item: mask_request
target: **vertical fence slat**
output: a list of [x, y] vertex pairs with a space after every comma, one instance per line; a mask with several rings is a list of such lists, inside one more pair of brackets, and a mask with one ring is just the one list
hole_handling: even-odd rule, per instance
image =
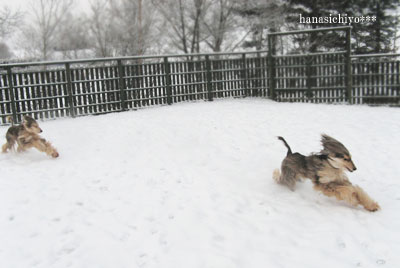
[[213, 101], [213, 97], [212, 90], [213, 92], [212, 83], [211, 65], [211, 63], [208, 55], [205, 56], [206, 68], [206, 75], [207, 87], [208, 97], [208, 101]]
[[269, 84], [270, 98], [273, 100], [277, 99], [276, 98], [275, 90], [275, 86], [276, 80], [275, 82], [276, 73], [275, 62], [275, 58], [273, 55], [273, 44], [272, 38], [274, 37], [268, 36], [268, 64], [269, 68], [268, 69], [270, 76], [269, 75], [270, 85]]
[[171, 73], [170, 64], [168, 60], [168, 57], [164, 57], [164, 69], [165, 83], [167, 98], [167, 104], [170, 105], [172, 104], [172, 97], [171, 80]]
[[346, 78], [346, 83], [347, 99], [350, 104], [352, 104], [353, 100], [352, 93], [352, 83], [351, 56], [351, 28], [348, 28], [346, 31], [346, 66], [345, 70]]
[[13, 122], [19, 122], [17, 119], [16, 105], [15, 100], [14, 88], [13, 81], [13, 77], [12, 68], [10, 67], [8, 68], [7, 69], [7, 74], [8, 88], [10, 96], [11, 104], [11, 109]]
[[246, 55], [244, 52], [242, 55], [242, 73], [241, 77], [242, 83], [242, 88], [245, 96], [251, 96], [250, 92], [249, 94], [248, 81], [247, 63], [246, 56]]
[[118, 68], [118, 72], [120, 95], [121, 110], [124, 111], [127, 109], [126, 100], [125, 90], [126, 88], [124, 77], [125, 76], [124, 71], [124, 67], [122, 63], [122, 60], [118, 60], [117, 62]]
[[72, 86], [71, 71], [69, 62], [65, 64], [65, 68], [66, 76], [65, 74], [66, 80], [66, 86], [68, 95], [68, 99], [67, 104], [69, 107], [70, 115], [71, 117], [75, 117], [75, 112], [73, 99]]

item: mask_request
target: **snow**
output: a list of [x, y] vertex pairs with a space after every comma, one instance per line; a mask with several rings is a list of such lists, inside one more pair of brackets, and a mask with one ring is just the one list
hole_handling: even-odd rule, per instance
[[[19, 154], [14, 152], [0, 155], [0, 267], [13, 268], [38, 267], [108, 268], [157, 267], [169, 268], [186, 267], [228, 268], [235, 267], [399, 267], [400, 263], [400, 190], [398, 157], [400, 153], [400, 110], [395, 108], [339, 105], [275, 103], [267, 99], [220, 100], [209, 102], [186, 103], [106, 115], [69, 118], [40, 122], [43, 134], [60, 151], [60, 158], [54, 159], [34, 150]], [[287, 150], [275, 136], [282, 135], [294, 150], [304, 154], [319, 151], [320, 133], [326, 133], [343, 142], [352, 154], [358, 171], [348, 174], [352, 183], [360, 185], [383, 209], [373, 214], [359, 207], [354, 208], [314, 191], [309, 181], [298, 184], [295, 193], [273, 182], [272, 173], [280, 164]], [[4, 136], [8, 128], [0, 126], [0, 135]]]

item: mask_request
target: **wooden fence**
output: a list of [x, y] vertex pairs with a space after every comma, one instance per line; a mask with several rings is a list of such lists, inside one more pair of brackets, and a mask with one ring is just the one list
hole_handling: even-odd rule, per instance
[[[361, 104], [381, 104], [400, 105], [399, 95], [400, 77], [398, 54], [352, 55], [351, 50], [351, 26], [333, 27], [270, 33], [268, 37], [269, 85], [270, 94], [272, 98], [279, 101], [326, 103], [342, 102]], [[276, 41], [278, 36], [317, 34], [332, 32], [341, 33], [345, 39], [343, 46], [344, 51], [335, 52], [313, 53], [305, 55], [276, 55]]]
[[[275, 74], [274, 78], [274, 99], [278, 101], [322, 103], [340, 103], [363, 104], [377, 105], [384, 104], [396, 106], [400, 104], [400, 65], [399, 54], [361, 55], [351, 55], [350, 75], [346, 73], [346, 52], [337, 52], [335, 53], [317, 53], [305, 55], [294, 55], [278, 56], [274, 57]], [[347, 79], [350, 79], [350, 92], [348, 89]]]
[[9, 64], [0, 64], [0, 125], [7, 124], [7, 117], [12, 115], [14, 122], [20, 122], [23, 115], [28, 114], [40, 119], [98, 114], [136, 109], [149, 106], [171, 104], [184, 101], [211, 100], [218, 98], [235, 97], [267, 97], [279, 101], [325, 103], [384, 104], [398, 105], [400, 100], [400, 67], [399, 54], [393, 55], [352, 56], [350, 61], [346, 52], [326, 53], [319, 53], [300, 55], [271, 56], [265, 51], [257, 52], [156, 56], [113, 58], [90, 60]]
[[254, 96], [267, 96], [267, 68], [265, 52], [250, 53], [212, 54], [157, 56], [116, 58], [59, 62], [35, 63], [0, 65], [0, 124], [6, 124], [6, 118], [12, 115], [14, 122], [20, 122], [24, 114], [30, 114], [39, 119], [105, 113], [135, 109], [148, 106], [171, 104], [184, 101], [207, 100], [212, 100], [216, 98]]
[[300, 55], [275, 56], [275, 68], [276, 76], [274, 77], [275, 83], [274, 87], [275, 99], [279, 101], [302, 102], [312, 102], [316, 103], [327, 102], [343, 102], [347, 100], [346, 76], [345, 67], [345, 53], [335, 53]]
[[400, 106], [400, 54], [378, 54], [376, 55], [359, 55], [351, 56], [352, 60], [352, 103], [358, 104], [387, 105]]

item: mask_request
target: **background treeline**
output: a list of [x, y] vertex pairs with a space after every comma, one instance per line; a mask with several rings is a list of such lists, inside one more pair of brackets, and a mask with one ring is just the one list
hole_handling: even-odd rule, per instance
[[[44, 60], [123, 56], [151, 54], [213, 52], [243, 50], [262, 50], [267, 48], [267, 34], [271, 32], [347, 25], [345, 24], [319, 23], [312, 24], [300, 23], [300, 17], [316, 17], [349, 16], [365, 17], [365, 22], [352, 24], [352, 48], [356, 54], [396, 52], [400, 37], [399, 20], [400, 1], [396, 0], [285, 0], [108, 0], [90, 0], [89, 4], [83, 5], [76, 0], [27, 0], [25, 11], [17, 11], [3, 5], [0, 10], [0, 59]], [[341, 33], [298, 35], [277, 39], [277, 53], [298, 53], [337, 50], [344, 50], [344, 37]], [[375, 21], [366, 21], [367, 17], [376, 17]], [[9, 47], [9, 40], [13, 40], [13, 51]]]

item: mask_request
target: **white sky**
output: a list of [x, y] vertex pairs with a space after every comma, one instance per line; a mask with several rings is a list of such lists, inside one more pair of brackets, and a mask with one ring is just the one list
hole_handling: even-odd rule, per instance
[[[30, 3], [38, 1], [39, 0], [0, 0], [0, 8], [4, 8], [4, 6], [7, 6], [13, 10], [26, 11], [27, 11], [30, 5]], [[75, 1], [75, 5], [74, 6], [78, 9], [75, 11], [82, 11], [89, 10], [90, 2], [90, 0], [73, 0]], [[397, 45], [399, 48], [400, 44], [400, 39], [398, 39], [397, 41]], [[398, 14], [400, 14], [400, 7], [397, 13]]]
[[[31, 2], [35, 2], [38, 0], [0, 0], [0, 8], [2, 8], [5, 6], [7, 6], [14, 10], [26, 11], [29, 6]], [[83, 9], [88, 8], [89, 6], [89, 0], [73, 0], [75, 1], [75, 5], [80, 7]]]
[[7, 6], [13, 9], [20, 8], [24, 8], [22, 7], [28, 3], [28, 1], [20, 0], [11, 0], [13, 1], [5, 0], [0, 0], [0, 7], [3, 8], [5, 6]]
[[[14, 11], [26, 12], [30, 9], [31, 4], [36, 2], [39, 0], [0, 0], [0, 8], [4, 8], [6, 6], [10, 8], [10, 9]], [[89, 10], [90, 2], [90, 0], [74, 0], [75, 2], [74, 7], [78, 10], [75, 10], [79, 12], [82, 11]], [[18, 47], [16, 44], [16, 40], [17, 36], [15, 35], [11, 35], [8, 40], [4, 40], [13, 51], [14, 53], [19, 54], [17, 51], [18, 51]]]

